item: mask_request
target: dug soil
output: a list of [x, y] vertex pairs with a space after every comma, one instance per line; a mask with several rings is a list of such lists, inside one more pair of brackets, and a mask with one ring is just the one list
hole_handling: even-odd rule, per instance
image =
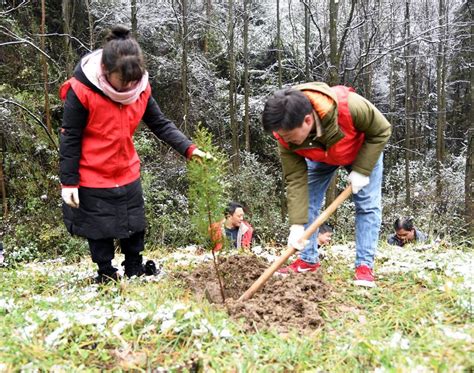
[[323, 324], [322, 314], [325, 312], [324, 305], [331, 291], [330, 286], [324, 282], [322, 272], [292, 274], [284, 277], [275, 275], [250, 299], [244, 302], [236, 301], [260, 276], [270, 265], [266, 260], [255, 256], [234, 255], [220, 258], [220, 269], [223, 280], [226, 300], [224, 304], [222, 300], [219, 284], [216, 276], [213, 262], [204, 263], [191, 272], [183, 273], [179, 276], [199, 299], [206, 299], [213, 303], [218, 303], [225, 307], [230, 316], [243, 322], [247, 331], [257, 331], [263, 329], [274, 329], [280, 332], [287, 332], [292, 329], [298, 329], [305, 332], [310, 332]]

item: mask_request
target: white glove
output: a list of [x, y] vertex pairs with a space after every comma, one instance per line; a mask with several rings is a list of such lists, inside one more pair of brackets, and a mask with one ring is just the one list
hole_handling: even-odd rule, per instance
[[299, 251], [304, 249], [304, 248], [309, 241], [308, 240], [302, 241], [301, 240], [303, 234], [305, 230], [303, 225], [295, 224], [290, 226], [290, 232], [288, 238], [288, 246], [293, 248]]
[[215, 156], [214, 158], [210, 153], [201, 151], [200, 149], [196, 148], [192, 151], [191, 156], [192, 157], [198, 157], [202, 159], [211, 160], [215, 160]]
[[61, 193], [62, 198], [66, 204], [70, 206], [70, 207], [77, 208], [79, 207], [79, 197], [78, 188], [70, 187], [63, 187]]
[[352, 171], [348, 176], [349, 181], [351, 182], [353, 194], [357, 194], [362, 188], [369, 184], [370, 180], [370, 178], [355, 171]]

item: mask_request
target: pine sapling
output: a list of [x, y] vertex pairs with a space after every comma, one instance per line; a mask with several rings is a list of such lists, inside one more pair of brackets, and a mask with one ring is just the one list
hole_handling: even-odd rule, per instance
[[[213, 224], [222, 220], [222, 213], [226, 204], [225, 191], [229, 189], [226, 187], [225, 180], [226, 168], [227, 160], [225, 156], [216, 146], [212, 144], [212, 135], [204, 128], [199, 125], [194, 135], [194, 142], [201, 150], [211, 154], [215, 159], [195, 159], [188, 163], [187, 175], [189, 183], [189, 192], [188, 197], [191, 215], [191, 222], [198, 244], [212, 252], [215, 271], [219, 284], [222, 300], [225, 303], [224, 287], [219, 267], [219, 259], [214, 249], [217, 240]], [[225, 235], [223, 234], [217, 239], [223, 243]]]

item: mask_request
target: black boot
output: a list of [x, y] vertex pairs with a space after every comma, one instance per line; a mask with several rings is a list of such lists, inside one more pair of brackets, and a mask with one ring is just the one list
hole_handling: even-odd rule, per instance
[[106, 263], [99, 263], [98, 275], [95, 279], [96, 283], [102, 284], [107, 283], [111, 281], [119, 281], [120, 277], [118, 273], [116, 268], [112, 266], [113, 265], [110, 262]]
[[154, 261], [153, 260], [149, 260], [145, 263], [144, 267], [145, 273], [148, 276], [158, 275], [159, 271], [156, 266]]
[[125, 269], [125, 275], [130, 278], [131, 277], [135, 276], [139, 277], [144, 275], [145, 274], [145, 270], [143, 264], [143, 259], [141, 255], [132, 256], [126, 255], [125, 257], [125, 261], [123, 262]]

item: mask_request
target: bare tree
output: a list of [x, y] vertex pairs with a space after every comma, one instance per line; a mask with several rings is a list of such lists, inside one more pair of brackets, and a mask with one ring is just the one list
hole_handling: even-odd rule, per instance
[[229, 81], [229, 109], [230, 121], [232, 132], [232, 164], [234, 173], [237, 173], [240, 167], [240, 154], [239, 131], [239, 125], [236, 119], [235, 94], [236, 85], [235, 68], [234, 38], [234, 0], [229, 0], [228, 9], [228, 59]]
[[276, 39], [277, 49], [278, 71], [278, 87], [281, 88], [282, 86], [282, 51], [281, 30], [280, 9], [280, 0], [276, 0], [277, 12], [277, 35]]
[[310, 13], [309, 9], [311, 6], [311, 0], [307, 0], [307, 3], [305, 7], [304, 18], [305, 41], [305, 75], [306, 81], [311, 81], [310, 66], [310, 34], [311, 36], [310, 28], [311, 24], [310, 19]]
[[[74, 18], [75, 8], [75, 2], [71, 0], [62, 0], [61, 4], [62, 8], [63, 25], [64, 33], [68, 35], [72, 35], [73, 33]], [[74, 64], [74, 55], [70, 38], [66, 37], [64, 39], [64, 47], [66, 54], [66, 72], [67, 76], [71, 76], [73, 72]], [[41, 33], [45, 34], [44, 29]]]
[[[412, 84], [411, 80], [410, 63], [411, 56], [410, 45], [406, 45], [404, 53], [405, 67], [405, 85], [406, 89], [405, 96], [405, 165], [405, 203], [407, 207], [411, 207], [411, 193], [410, 172], [411, 136], [411, 116], [412, 94], [411, 89]], [[405, 0], [405, 18], [404, 37], [406, 41], [410, 38], [410, 0]]]
[[7, 217], [8, 213], [8, 206], [6, 188], [6, 184], [4, 174], [4, 161], [5, 145], [3, 135], [4, 134], [0, 133], [0, 150], [1, 154], [0, 161], [0, 188], [2, 200], [2, 208], [3, 212], [2, 214], [4, 218]]
[[189, 104], [188, 85], [188, 0], [181, 0], [181, 11], [182, 15], [181, 34], [182, 54], [181, 69], [181, 83], [183, 102], [183, 124], [184, 132], [187, 133], [188, 121]]
[[438, 203], [441, 203], [442, 187], [442, 171], [441, 171], [445, 161], [445, 141], [444, 136], [446, 124], [446, 53], [447, 33], [446, 4], [445, 0], [439, 0], [438, 5], [438, 20], [440, 28], [439, 31], [440, 36], [439, 38], [437, 55], [436, 59], [437, 71], [436, 87], [437, 99], [437, 114], [436, 159], [436, 194]]
[[212, 1], [210, 0], [206, 0], [204, 1], [206, 20], [205, 29], [203, 43], [203, 50], [205, 54], [207, 54], [209, 49], [209, 36], [211, 20], [212, 5]]
[[[42, 53], [40, 56], [41, 60], [43, 75], [44, 99], [44, 109], [46, 124], [49, 132], [52, 132], [49, 97], [48, 74], [48, 65], [45, 57]], [[42, 50], [45, 50], [45, 29], [46, 9], [45, 0], [41, 0], [41, 21], [40, 32], [44, 35], [40, 37], [40, 45]]]
[[92, 15], [91, 8], [90, 0], [84, 0], [86, 9], [88, 16], [88, 21], [89, 41], [89, 49], [93, 51], [95, 43], [94, 32], [94, 23]]
[[[465, 219], [468, 230], [469, 237], [474, 237], [474, 183], [473, 179], [474, 161], [474, 124], [472, 120], [474, 117], [474, 95], [472, 91], [474, 84], [474, 66], [470, 65], [470, 87], [469, 91], [470, 105], [470, 116], [471, 120], [467, 136], [468, 140], [465, 177]], [[474, 45], [474, 23], [471, 23], [470, 30], [470, 34], [471, 46]]]
[[134, 37], [137, 38], [137, 0], [131, 0], [131, 30]]
[[250, 152], [250, 132], [249, 109], [249, 97], [250, 93], [249, 78], [249, 54], [248, 50], [249, 14], [249, 5], [251, 4], [251, 0], [243, 0], [244, 10], [244, 18], [243, 41], [243, 48], [244, 70], [244, 118], [245, 140], [245, 147], [246, 151]]

